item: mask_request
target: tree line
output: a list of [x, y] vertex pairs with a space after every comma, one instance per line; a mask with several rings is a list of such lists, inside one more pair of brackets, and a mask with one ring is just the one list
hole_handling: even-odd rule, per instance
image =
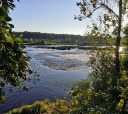
[[[32, 44], [43, 45], [52, 44], [50, 45], [54, 44], [52, 45], [57, 44], [62, 44], [60, 45], [64, 44], [79, 45], [88, 45], [92, 44], [91, 40], [90, 42], [88, 36], [77, 35], [69, 34], [59, 34], [49, 33], [33, 32], [23, 31], [25, 32], [14, 32], [15, 36], [15, 38], [21, 38], [23, 42], [23, 43]], [[97, 41], [94, 42], [98, 44], [100, 45], [103, 45], [104, 41], [102, 39], [102, 41], [97, 40]]]
[[26, 31], [22, 32], [13, 32], [15, 33], [15, 37], [19, 37], [22, 36], [22, 39], [24, 43], [32, 43], [41, 44], [45, 44], [50, 43], [48, 44], [52, 43], [50, 44], [55, 43], [57, 44], [62, 43], [69, 43], [76, 44], [87, 41], [88, 39], [88, 37], [86, 36], [77, 35], [69, 34], [59, 34], [49, 33], [33, 32], [29, 32]]
[[63, 39], [68, 38], [75, 39], [79, 39], [85, 41], [83, 40], [87, 40], [87, 36], [78, 35], [68, 34], [60, 34], [48, 33], [34, 32], [29, 32], [26, 31], [22, 32], [14, 32], [15, 36], [16, 37], [20, 37], [21, 33], [23, 36], [22, 37], [23, 39], [26, 38], [41, 39], [52, 39], [50, 40], [57, 39]]

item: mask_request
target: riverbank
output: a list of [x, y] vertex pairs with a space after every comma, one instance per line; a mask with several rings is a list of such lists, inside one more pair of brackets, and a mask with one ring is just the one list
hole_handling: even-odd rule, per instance
[[[32, 89], [27, 92], [26, 91], [16, 92], [9, 95], [8, 96], [9, 100], [6, 101], [5, 104], [0, 104], [0, 114], [6, 113], [10, 111], [11, 110], [16, 109], [14, 108], [19, 108], [25, 105], [31, 105], [35, 102], [38, 101], [42, 101], [48, 98], [50, 101], [55, 102], [57, 97], [58, 99], [61, 98], [68, 97], [66, 98], [71, 99], [71, 96], [70, 96], [66, 94], [62, 94], [54, 91], [55, 90], [51, 90], [44, 88], [46, 89], [42, 88], [37, 88], [39, 89]], [[36, 93], [37, 95], [34, 94]]]
[[109, 48], [109, 46], [101, 46], [97, 47], [91, 46], [86, 46], [72, 45], [43, 45], [45, 46], [39, 45], [35, 45], [36, 48], [45, 48], [52, 49], [65, 50], [77, 49], [88, 50], [95, 50], [100, 49], [104, 50]]

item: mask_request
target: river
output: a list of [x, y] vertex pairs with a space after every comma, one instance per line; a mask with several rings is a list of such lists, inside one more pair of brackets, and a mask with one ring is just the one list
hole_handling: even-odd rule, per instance
[[33, 46], [28, 46], [23, 50], [27, 52], [26, 55], [30, 56], [31, 58], [29, 62], [30, 64], [30, 69], [35, 70], [39, 76], [34, 79], [34, 74], [30, 75], [31, 81], [25, 84], [31, 88], [30, 90], [26, 92], [16, 88], [13, 90], [13, 94], [8, 91], [8, 87], [6, 88], [5, 89], [6, 95], [9, 99], [4, 103], [6, 104], [0, 104], [0, 114], [5, 113], [15, 108], [17, 108], [23, 105], [28, 104], [32, 104], [37, 100], [41, 101], [47, 98], [54, 102], [56, 100], [55, 97], [60, 98], [66, 97], [71, 98], [68, 94], [74, 82], [79, 81], [83, 79], [86, 79], [88, 74], [91, 72], [91, 68], [89, 68], [86, 64], [88, 60], [88, 58], [87, 54], [88, 50], [84, 51], [84, 50], [75, 49], [67, 50], [61, 50], [42, 48], [36, 48]]

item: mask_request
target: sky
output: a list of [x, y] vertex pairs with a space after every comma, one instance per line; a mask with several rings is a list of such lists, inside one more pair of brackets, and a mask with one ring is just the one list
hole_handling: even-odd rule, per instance
[[78, 15], [77, 16], [80, 14], [79, 7], [77, 7], [76, 2], [81, 1], [79, 0], [20, 0], [20, 2], [18, 2], [15, 0], [15, 2], [16, 8], [12, 11], [10, 11], [10, 15], [12, 18], [12, 19], [11, 23], [14, 24], [15, 28], [14, 27], [13, 31], [22, 32], [22, 31], [37, 32], [46, 33], [65, 34], [69, 34], [84, 35], [85, 31], [86, 31], [86, 27], [90, 20], [88, 19], [82, 20], [84, 21], [79, 21], [74, 19], [74, 15]]
[[[87, 34], [88, 28], [87, 30], [87, 25], [91, 25], [91, 20], [93, 19], [96, 20], [98, 12], [102, 12], [102, 8], [101, 10], [96, 12], [92, 18], [92, 19], [87, 19], [87, 18], [82, 21], [75, 20], [74, 18], [75, 14], [76, 16], [80, 15], [80, 10], [78, 6], [75, 3], [83, 0], [20, 0], [20, 2], [17, 2], [17, 0], [13, 0], [15, 1], [16, 8], [14, 10], [10, 10], [10, 15], [12, 18], [12, 19], [11, 23], [14, 24], [15, 28], [14, 27], [13, 31], [20, 32], [26, 31], [31, 32], [51, 33], [60, 34], [66, 34], [85, 35], [86, 32]], [[117, 14], [118, 12], [118, 8], [117, 10], [115, 5], [115, 11]], [[114, 4], [112, 4], [113, 5], [114, 7]]]

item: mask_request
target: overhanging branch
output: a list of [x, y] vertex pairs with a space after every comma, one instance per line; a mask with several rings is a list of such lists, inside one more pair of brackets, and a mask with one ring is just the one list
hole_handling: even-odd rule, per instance
[[101, 6], [105, 7], [108, 11], [112, 12], [118, 19], [120, 17], [109, 7], [105, 4], [103, 3], [101, 3]]

